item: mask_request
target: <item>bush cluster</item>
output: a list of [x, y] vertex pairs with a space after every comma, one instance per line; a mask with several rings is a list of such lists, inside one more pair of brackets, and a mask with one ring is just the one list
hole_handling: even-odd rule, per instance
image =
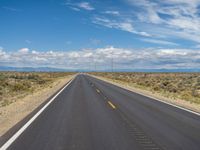
[[75, 73], [65, 72], [0, 72], [0, 107], [2, 103], [4, 104], [8, 104], [11, 102], [4, 102], [4, 101], [9, 99], [9, 97], [21, 95], [30, 93], [37, 89], [47, 86], [53, 82], [55, 80], [61, 77], [63, 77], [74, 74]]
[[199, 103], [200, 105], [200, 73], [147, 73], [119, 72], [114, 73], [108, 72], [95, 72], [94, 75], [101, 76], [112, 79], [118, 81], [124, 82], [129, 84], [134, 85], [143, 89], [151, 90], [151, 91], [160, 93], [164, 96], [181, 99], [189, 101], [193, 103]]

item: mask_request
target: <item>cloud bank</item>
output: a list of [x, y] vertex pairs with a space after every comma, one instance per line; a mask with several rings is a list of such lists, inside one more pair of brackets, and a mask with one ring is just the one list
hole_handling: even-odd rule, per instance
[[95, 64], [98, 70], [110, 70], [111, 66], [112, 58], [114, 62], [114, 68], [117, 69], [159, 69], [163, 68], [168, 69], [182, 69], [199, 68], [200, 64], [200, 50], [194, 49], [163, 49], [159, 48], [155, 49], [127, 49], [112, 47], [113, 46], [109, 47], [93, 49], [88, 49], [73, 51], [48, 51], [44, 52], [33, 50], [27, 48], [23, 48], [18, 51], [14, 52], [7, 52], [0, 48], [0, 62], [1, 66], [31, 67], [53, 67], [71, 69], [90, 69], [94, 70]]

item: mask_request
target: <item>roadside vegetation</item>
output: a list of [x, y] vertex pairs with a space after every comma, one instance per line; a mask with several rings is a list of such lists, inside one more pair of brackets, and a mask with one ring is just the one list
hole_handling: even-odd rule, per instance
[[156, 94], [157, 93], [165, 97], [173, 99], [183, 100], [188, 101], [191, 103], [200, 104], [200, 73], [125, 73], [119, 72], [115, 73], [97, 72], [93, 72], [95, 73], [91, 73], [91, 74], [109, 79], [111, 79], [115, 82], [119, 82], [122, 83], [141, 89], [145, 90], [150, 91]]
[[0, 72], [0, 107], [8, 105], [27, 95], [44, 88], [47, 87], [51, 87], [52, 89], [52, 83], [57, 80], [61, 78], [64, 78], [74, 74], [75, 73], [65, 72]]

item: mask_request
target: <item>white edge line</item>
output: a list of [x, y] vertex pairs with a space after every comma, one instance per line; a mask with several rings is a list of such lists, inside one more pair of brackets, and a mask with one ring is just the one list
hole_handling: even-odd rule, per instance
[[[133, 91], [125, 87], [115, 84], [112, 83], [108, 81], [103, 80], [101, 81], [103, 81], [116, 86], [122, 88], [131, 92], [136, 93], [143, 96], [153, 99], [158, 101], [169, 105], [183, 110], [194, 114], [200, 116], [200, 113], [196, 112], [186, 108], [173, 104], [162, 100], [148, 95], [146, 95], [142, 93], [137, 91]], [[102, 80], [98, 78], [94, 76], [88, 75], [95, 78], [100, 80]]]
[[1, 150], [5, 150], [19, 137], [31, 124], [45, 109], [49, 106], [62, 91], [74, 80], [76, 76], [64, 86], [53, 98], [40, 109], [28, 122], [24, 125], [10, 138], [0, 149]]

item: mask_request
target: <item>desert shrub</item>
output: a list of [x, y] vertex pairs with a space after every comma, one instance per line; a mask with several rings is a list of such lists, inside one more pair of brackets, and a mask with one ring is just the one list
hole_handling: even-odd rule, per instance
[[157, 85], [154, 85], [153, 88], [154, 91], [157, 91], [161, 88]]
[[14, 92], [18, 92], [27, 91], [31, 88], [31, 84], [29, 82], [25, 81], [21, 82], [18, 82], [12, 85], [9, 86], [11, 86], [11, 90]]
[[190, 94], [194, 97], [200, 97], [200, 95], [199, 91], [195, 88], [192, 89], [192, 94]]
[[[13, 102], [12, 99], [13, 96], [17, 96], [17, 97], [21, 95], [23, 96], [34, 92], [41, 89], [42, 88], [46, 87], [51, 86], [54, 81], [61, 77], [64, 77], [69, 75], [73, 75], [75, 73], [56, 72], [58, 73], [50, 72], [51, 73], [43, 72], [45, 73], [39, 72], [0, 72], [0, 96], [1, 106], [3, 105], [7, 105]], [[6, 100], [10, 99], [9, 100], [9, 101]]]
[[37, 80], [37, 83], [41, 85], [41, 84], [45, 84], [47, 82], [44, 80], [41, 79]]
[[20, 83], [17, 83], [13, 85], [12, 88], [11, 88], [13, 92], [17, 92], [21, 91], [26, 90], [26, 86], [24, 86], [24, 85]]
[[0, 81], [2, 81], [6, 79], [6, 76], [4, 74], [0, 74]]
[[172, 86], [169, 88], [169, 92], [173, 93], [177, 93], [178, 89], [176, 87]]
[[158, 93], [164, 94], [164, 93], [169, 95], [171, 97], [179, 98], [192, 102], [196, 103], [200, 103], [200, 73], [140, 73], [122, 72], [110, 73], [106, 73], [100, 72], [102, 73], [95, 72], [94, 75], [101, 76], [112, 79], [118, 80], [120, 81], [129, 83], [137, 87], [153, 91], [155, 91]]
[[7, 81], [2, 81], [0, 84], [1, 86], [5, 88], [5, 87], [9, 86], [9, 82]]
[[39, 77], [40, 79], [39, 75], [33, 74], [29, 74], [27, 77], [27, 79], [37, 80]]
[[167, 85], [171, 83], [167, 80], [162, 82], [163, 87], [169, 86]]

